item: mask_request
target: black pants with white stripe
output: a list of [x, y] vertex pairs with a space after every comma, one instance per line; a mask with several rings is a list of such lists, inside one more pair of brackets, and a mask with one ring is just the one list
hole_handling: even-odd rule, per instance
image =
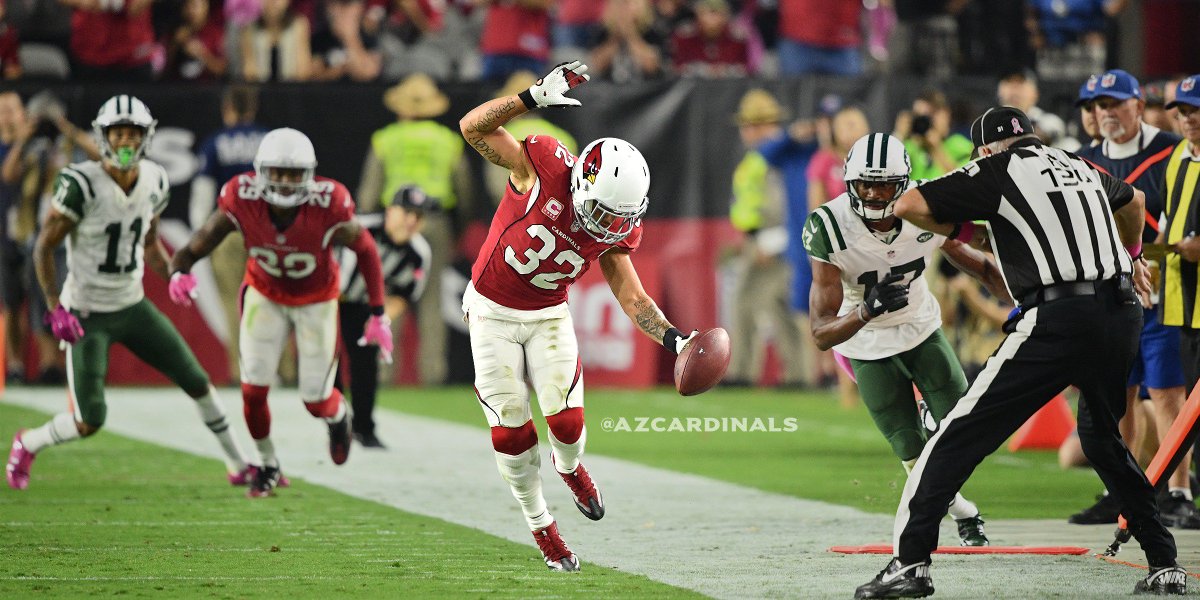
[[1160, 521], [1152, 487], [1121, 439], [1117, 424], [1124, 412], [1126, 379], [1136, 351], [1143, 320], [1140, 306], [1124, 303], [1113, 286], [1106, 286], [1101, 294], [1060, 299], [1030, 309], [986, 363], [982, 372], [926, 445], [905, 486], [895, 523], [895, 552], [905, 564], [927, 561], [938, 543], [939, 524], [955, 494], [985, 457], [993, 452], [1034, 413], [1070, 384], [1078, 387], [1085, 400], [1079, 411], [1078, 430], [1084, 453], [1106, 487], [1120, 503], [1134, 537], [1141, 543], [1151, 566], [1175, 565], [1176, 547], [1172, 536]]

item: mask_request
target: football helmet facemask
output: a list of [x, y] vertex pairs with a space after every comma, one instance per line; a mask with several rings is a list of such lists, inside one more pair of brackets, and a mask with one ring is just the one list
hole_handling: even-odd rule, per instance
[[[871, 133], [856, 141], [846, 157], [844, 176], [852, 210], [866, 221], [880, 221], [892, 216], [895, 203], [907, 188], [911, 171], [910, 159], [901, 141], [893, 136], [881, 133]], [[890, 196], [865, 199], [860, 184], [894, 185], [894, 191]]]
[[576, 223], [592, 237], [601, 243], [614, 244], [628, 236], [639, 224], [648, 207], [649, 171], [644, 157], [632, 144], [617, 138], [599, 138], [585, 147], [572, 167], [570, 188]]
[[255, 182], [262, 198], [271, 204], [286, 208], [296, 207], [306, 201], [313, 184], [316, 164], [315, 151], [310, 139], [300, 131], [289, 128], [281, 128], [270, 131], [263, 138], [254, 158]]
[[[99, 142], [99, 147], [104, 162], [117, 169], [125, 171], [135, 168], [148, 147], [157, 123], [144, 103], [136, 97], [122, 94], [112, 97], [102, 105], [92, 125], [93, 131]], [[140, 143], [135, 148], [113, 147], [108, 138], [108, 129], [118, 125], [131, 125], [142, 129], [143, 135]]]

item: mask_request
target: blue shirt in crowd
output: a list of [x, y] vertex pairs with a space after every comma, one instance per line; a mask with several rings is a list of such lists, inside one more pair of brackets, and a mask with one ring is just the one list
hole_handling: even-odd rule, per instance
[[811, 268], [802, 241], [804, 226], [808, 216], [807, 179], [808, 163], [819, 148], [818, 142], [798, 142], [785, 132], [777, 137], [766, 141], [759, 145], [757, 150], [771, 166], [779, 170], [783, 177], [787, 199], [786, 225], [788, 232], [788, 243], [786, 256], [793, 266], [794, 273], [792, 285], [792, 305], [794, 309], [807, 313], [809, 309], [809, 292], [812, 280]]
[[200, 160], [199, 174], [211, 177], [216, 181], [218, 187], [237, 175], [253, 169], [253, 160], [262, 138], [269, 130], [256, 124], [239, 124], [218, 131], [203, 142], [198, 153]]

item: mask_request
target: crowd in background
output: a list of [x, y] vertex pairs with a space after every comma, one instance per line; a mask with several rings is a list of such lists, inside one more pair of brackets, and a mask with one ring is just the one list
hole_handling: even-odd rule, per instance
[[1043, 78], [1077, 79], [1110, 66], [1116, 18], [1129, 0], [846, 0], [259, 0], [7, 0], [0, 11], [0, 74], [9, 79], [25, 75], [79, 80], [368, 81], [392, 82], [419, 71], [441, 80], [501, 80], [521, 69], [540, 73], [550, 64], [583, 57], [594, 76], [621, 82], [671, 77], [794, 76], [812, 74], [855, 76], [874, 72], [907, 73], [940, 79], [959, 74], [997, 74], [1035, 68]]

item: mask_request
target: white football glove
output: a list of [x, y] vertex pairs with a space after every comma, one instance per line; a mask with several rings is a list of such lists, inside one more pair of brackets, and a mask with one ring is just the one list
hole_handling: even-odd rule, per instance
[[[590, 80], [590, 76], [586, 74], [588, 67], [579, 60], [568, 63], [562, 63], [554, 67], [551, 72], [540, 79], [528, 89], [526, 93], [520, 95], [527, 108], [535, 108], [581, 106], [581, 101], [565, 96], [568, 91]], [[529, 106], [532, 100], [533, 106]]]
[[690, 334], [686, 337], [679, 337], [676, 341], [676, 355], [681, 354], [684, 349], [686, 348], [687, 344], [699, 334], [699, 330], [692, 330]]

